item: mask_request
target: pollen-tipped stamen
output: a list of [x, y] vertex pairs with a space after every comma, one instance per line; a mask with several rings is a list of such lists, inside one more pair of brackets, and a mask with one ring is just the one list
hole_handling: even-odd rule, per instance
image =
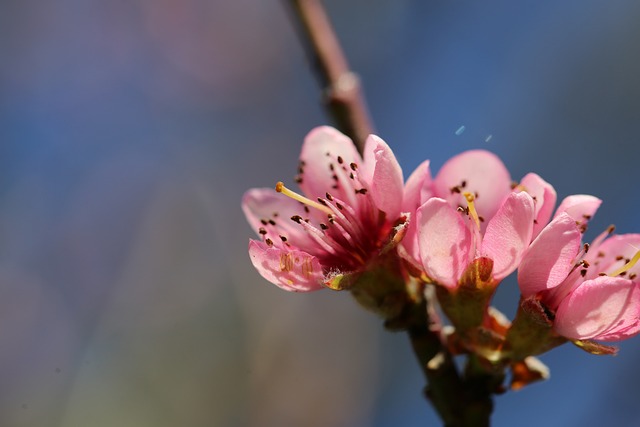
[[280, 193], [291, 198], [311, 207], [318, 209], [328, 214], [333, 214], [332, 210], [325, 206], [319, 203], [309, 199], [285, 187], [283, 183], [279, 181], [275, 186], [275, 190]]
[[474, 204], [475, 197], [472, 193], [468, 192], [464, 192], [463, 194], [468, 204], [468, 210], [469, 214], [474, 220], [479, 230], [480, 226], [480, 221], [479, 216], [475, 208], [475, 202]]
[[631, 260], [621, 267], [613, 272], [608, 274], [609, 276], [614, 277], [626, 272], [635, 266], [635, 265], [640, 259], [640, 250], [636, 252], [636, 253]]

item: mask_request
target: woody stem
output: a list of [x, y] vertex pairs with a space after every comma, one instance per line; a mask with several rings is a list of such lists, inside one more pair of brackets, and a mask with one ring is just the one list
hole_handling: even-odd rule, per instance
[[290, 4], [300, 28], [302, 42], [307, 46], [307, 53], [316, 70], [316, 74], [323, 91], [323, 102], [336, 123], [337, 128], [352, 139], [359, 152], [362, 153], [366, 138], [373, 133], [373, 128], [362, 92], [358, 76], [350, 70], [347, 61], [331, 24], [320, 0], [288, 0]]

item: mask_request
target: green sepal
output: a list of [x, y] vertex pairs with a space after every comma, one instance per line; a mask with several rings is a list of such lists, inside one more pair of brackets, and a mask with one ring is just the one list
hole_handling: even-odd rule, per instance
[[450, 289], [443, 286], [437, 286], [437, 296], [441, 307], [455, 328], [458, 335], [464, 340], [471, 330], [482, 325], [488, 306], [498, 284], [491, 279], [491, 274], [493, 267], [493, 261], [485, 257], [481, 257], [474, 260], [467, 268], [463, 274], [456, 288]]
[[325, 280], [324, 285], [328, 288], [335, 291], [350, 290], [357, 281], [361, 274], [359, 271], [355, 273], [338, 273], [331, 275]]
[[505, 351], [511, 360], [516, 361], [521, 361], [530, 356], [541, 354], [566, 342], [568, 340], [554, 332], [552, 328], [553, 324], [552, 313], [535, 298], [528, 298], [526, 299], [521, 299], [516, 316], [512, 324], [507, 333], [505, 347]]

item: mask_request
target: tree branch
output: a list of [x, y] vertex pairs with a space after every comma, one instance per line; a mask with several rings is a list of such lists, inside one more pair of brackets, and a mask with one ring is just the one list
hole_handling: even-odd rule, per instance
[[316, 69], [316, 73], [324, 92], [323, 101], [336, 123], [337, 128], [351, 138], [361, 154], [367, 137], [373, 132], [373, 128], [362, 92], [358, 76], [350, 70], [346, 59], [328, 17], [320, 0], [289, 0], [300, 26], [303, 42], [308, 46], [307, 52]]

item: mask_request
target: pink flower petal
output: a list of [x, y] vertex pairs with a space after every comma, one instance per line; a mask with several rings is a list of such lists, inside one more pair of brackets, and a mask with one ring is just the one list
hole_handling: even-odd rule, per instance
[[402, 211], [407, 212], [413, 212], [431, 197], [433, 196], [432, 184], [432, 180], [430, 172], [430, 161], [425, 159], [414, 171], [407, 180], [404, 191], [402, 207]]
[[572, 195], [565, 198], [561, 203], [556, 212], [555, 217], [558, 217], [560, 214], [565, 213], [572, 217], [577, 223], [586, 224], [596, 212], [602, 202], [601, 200], [596, 197], [589, 195]]
[[536, 237], [549, 221], [553, 212], [557, 198], [557, 194], [553, 186], [534, 173], [529, 173], [521, 180], [520, 185], [524, 187], [527, 193], [531, 195], [534, 199], [536, 223], [534, 225], [532, 238]]
[[565, 213], [556, 218], [545, 228], [541, 232], [531, 245], [522, 260], [518, 270], [518, 282], [522, 295], [526, 298], [547, 290], [554, 288], [563, 282], [573, 267], [574, 259], [580, 250], [581, 246], [581, 233], [574, 220]]
[[318, 197], [324, 198], [327, 192], [344, 201], [351, 201], [355, 200], [352, 188], [347, 188], [346, 184], [350, 184], [348, 176], [351, 172], [350, 163], [361, 165], [362, 159], [351, 140], [334, 128], [324, 126], [313, 129], [305, 138], [300, 157], [301, 162], [300, 166], [301, 170], [299, 177], [303, 180], [298, 184], [307, 196], [314, 200]]
[[390, 147], [380, 138], [374, 135], [371, 135], [367, 138], [364, 150], [364, 164], [361, 168], [361, 175], [366, 177], [370, 193], [376, 207], [387, 214], [388, 219], [392, 221], [398, 217], [401, 209], [403, 194], [403, 178], [402, 171]]
[[448, 201], [453, 207], [462, 206], [467, 206], [467, 202], [462, 195], [456, 192], [455, 188], [462, 192], [469, 192], [476, 195], [476, 209], [479, 215], [485, 219], [482, 227], [483, 231], [487, 223], [497, 211], [505, 198], [511, 191], [511, 179], [508, 171], [500, 159], [492, 153], [482, 150], [470, 150], [462, 153], [452, 158], [444, 164], [434, 180], [434, 195]]
[[416, 211], [418, 207], [428, 200], [432, 195], [432, 182], [429, 167], [429, 160], [426, 160], [413, 172], [406, 182], [404, 191], [402, 207], [402, 212], [409, 212], [411, 215], [408, 228], [404, 237], [400, 245], [403, 250], [398, 253], [413, 265], [420, 264], [420, 258], [418, 240]]
[[473, 256], [471, 249], [472, 241], [471, 234], [460, 213], [453, 209], [445, 200], [438, 198], [432, 198], [417, 210], [417, 218], [419, 249], [422, 264], [428, 276], [438, 283], [450, 288], [456, 287], [461, 276], [465, 269], [471, 261]]
[[266, 243], [251, 240], [249, 244], [249, 253], [252, 264], [265, 279], [285, 290], [297, 292], [307, 292], [322, 289], [323, 272], [320, 264], [316, 258], [303, 251], [282, 249], [274, 247], [269, 247]]
[[[640, 234], [624, 234], [622, 235], [615, 235], [608, 238], [598, 247], [592, 251], [590, 250], [586, 258], [590, 264], [587, 277], [588, 279], [596, 277], [601, 273], [611, 273], [625, 265], [640, 249]], [[640, 261], [625, 273], [625, 277], [634, 279], [640, 275]]]
[[256, 233], [260, 233], [260, 229], [266, 231], [265, 238], [269, 238], [279, 246], [283, 243], [280, 236], [284, 236], [289, 244], [300, 249], [312, 252], [317, 246], [301, 226], [290, 220], [292, 216], [299, 215], [305, 218], [313, 218], [314, 214], [321, 215], [319, 211], [312, 209], [309, 213], [305, 212], [302, 204], [269, 188], [257, 188], [246, 191], [242, 200], [242, 209], [251, 227]]
[[493, 277], [497, 280], [503, 279], [517, 268], [531, 240], [534, 216], [534, 202], [530, 195], [524, 193], [511, 193], [488, 224], [482, 243], [482, 254], [493, 260]]
[[626, 279], [603, 276], [592, 280], [588, 280], [584, 282], [562, 301], [557, 311], [554, 323], [554, 328], [559, 334], [572, 339], [593, 339], [603, 341], [616, 341], [628, 338], [640, 332], [640, 287], [635, 283]]

